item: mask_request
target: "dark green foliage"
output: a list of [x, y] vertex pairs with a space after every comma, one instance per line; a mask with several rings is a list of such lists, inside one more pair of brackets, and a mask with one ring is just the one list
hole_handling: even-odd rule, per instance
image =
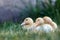
[[[25, 9], [22, 10], [23, 14], [27, 14], [28, 15], [27, 17], [30, 17], [33, 18], [34, 21], [37, 17], [44, 17], [44, 16], [48, 16], [51, 17], [53, 21], [55, 21], [57, 24], [60, 24], [60, 0], [58, 0], [55, 2], [55, 5], [52, 5], [50, 0], [49, 0], [49, 3], [43, 3], [43, 2], [41, 2], [41, 6], [39, 0], [36, 0], [36, 4], [34, 8], [30, 2], [28, 6], [25, 3], [26, 6]], [[42, 6], [42, 7], [41, 7]]]

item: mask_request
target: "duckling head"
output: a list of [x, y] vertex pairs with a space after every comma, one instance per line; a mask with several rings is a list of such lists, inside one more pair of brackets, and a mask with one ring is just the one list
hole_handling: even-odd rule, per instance
[[44, 23], [51, 24], [52, 23], [52, 19], [50, 17], [46, 16], [44, 18], [43, 16]]
[[44, 22], [43, 18], [40, 18], [40, 17], [36, 19], [35, 24], [36, 26], [40, 26], [40, 25], [44, 24]]
[[34, 23], [33, 22], [32, 18], [28, 17], [27, 19], [26, 17], [21, 25], [24, 26], [30, 26]]

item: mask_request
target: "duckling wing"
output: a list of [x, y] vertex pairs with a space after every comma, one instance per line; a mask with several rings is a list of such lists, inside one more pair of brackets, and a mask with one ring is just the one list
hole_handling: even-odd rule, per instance
[[54, 22], [53, 21], [53, 25], [56, 30], [58, 28], [56, 23]]
[[43, 31], [47, 32], [51, 32], [53, 30], [51, 26], [48, 24], [44, 24], [43, 27]]

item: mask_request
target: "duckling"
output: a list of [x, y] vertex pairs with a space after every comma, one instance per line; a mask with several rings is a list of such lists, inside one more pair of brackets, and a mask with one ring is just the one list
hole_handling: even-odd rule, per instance
[[33, 26], [34, 22], [33, 22], [32, 18], [28, 17], [27, 19], [26, 17], [21, 25], [24, 26], [21, 28], [28, 30], [33, 30]]
[[45, 22], [45, 23], [50, 24], [53, 29], [53, 30], [57, 29], [57, 24], [54, 22], [53, 22], [51, 18], [47, 16], [43, 17], [43, 18]]
[[41, 17], [37, 18], [35, 22], [36, 26], [36, 29], [34, 30], [41, 31], [48, 32], [52, 31], [52, 27], [48, 24], [45, 24], [43, 18], [39, 18]]
[[42, 18], [41, 19], [40, 17], [36, 19], [35, 22], [35, 28], [36, 26], [35, 30], [40, 31], [42, 31], [42, 26], [44, 22]]

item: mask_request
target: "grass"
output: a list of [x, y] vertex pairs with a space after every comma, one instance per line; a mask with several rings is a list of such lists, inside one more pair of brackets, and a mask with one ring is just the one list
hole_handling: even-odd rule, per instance
[[27, 31], [22, 29], [22, 25], [21, 27], [20, 24], [12, 23], [2, 23], [4, 24], [0, 24], [0, 28], [1, 26], [0, 31], [0, 40], [60, 40], [60, 30], [56, 30], [53, 34], [53, 32], [49, 33], [39, 32], [27, 32]]

